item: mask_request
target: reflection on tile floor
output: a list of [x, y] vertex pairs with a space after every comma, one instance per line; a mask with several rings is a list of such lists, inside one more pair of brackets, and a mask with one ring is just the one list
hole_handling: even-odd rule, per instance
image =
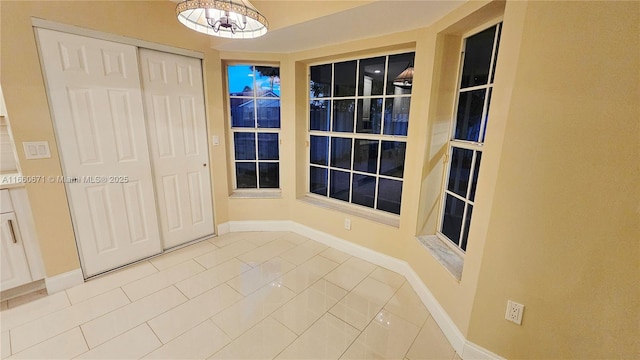
[[43, 358], [130, 359], [134, 358], [197, 359], [459, 359], [444, 335], [403, 276], [296, 234], [287, 232], [239, 232], [213, 238], [137, 264], [50, 296], [30, 298], [20, 302], [4, 304], [0, 313], [2, 359]]

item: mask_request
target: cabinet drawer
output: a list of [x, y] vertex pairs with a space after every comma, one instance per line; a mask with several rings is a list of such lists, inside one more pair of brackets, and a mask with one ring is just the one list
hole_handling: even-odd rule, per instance
[[13, 208], [9, 193], [9, 190], [5, 189], [4, 190], [0, 190], [0, 213], [5, 213], [14, 211], [13, 210]]

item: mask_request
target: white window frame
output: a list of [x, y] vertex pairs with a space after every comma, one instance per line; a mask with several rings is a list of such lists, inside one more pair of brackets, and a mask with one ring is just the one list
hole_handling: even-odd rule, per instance
[[[500, 18], [484, 24], [465, 33], [462, 36], [460, 63], [457, 80], [456, 95], [452, 112], [452, 120], [450, 125], [449, 140], [447, 144], [447, 152], [445, 156], [446, 164], [443, 177], [441, 196], [441, 201], [438, 218], [438, 226], [435, 235], [459, 255], [464, 257], [465, 251], [461, 246], [466, 227], [468, 205], [475, 207], [475, 200], [469, 200], [474, 174], [469, 174], [469, 180], [464, 198], [448, 189], [449, 178], [452, 162], [453, 148], [465, 149], [474, 151], [470, 168], [474, 172], [478, 153], [482, 154], [486, 132], [486, 123], [488, 119], [489, 104], [492, 96], [495, 79], [491, 79], [495, 71], [496, 59], [496, 48], [499, 44], [498, 37], [502, 29], [502, 16]], [[498, 26], [495, 33], [489, 70], [489, 76], [487, 84], [461, 88], [461, 84], [465, 57], [466, 40], [470, 37], [475, 35], [494, 26]], [[457, 122], [457, 112], [461, 93], [469, 92], [481, 89], [489, 89], [484, 100], [483, 109], [481, 118], [479, 138], [477, 142], [454, 139]], [[460, 231], [460, 237], [458, 243], [447, 237], [442, 231], [444, 220], [447, 194], [465, 203]]]
[[[408, 136], [394, 135], [384, 135], [384, 127], [386, 100], [398, 98], [412, 98], [413, 91], [409, 94], [398, 94], [386, 95], [386, 87], [388, 78], [389, 56], [413, 52], [415, 53], [415, 49], [405, 49], [396, 51], [385, 52], [352, 58], [344, 58], [326, 61], [311, 63], [307, 65], [307, 84], [309, 84], [311, 76], [310, 69], [314, 66], [331, 64], [331, 96], [319, 98], [312, 98], [307, 88], [307, 108], [306, 112], [307, 140], [308, 147], [306, 153], [306, 196], [338, 207], [346, 207], [365, 214], [370, 214], [376, 217], [382, 217], [394, 219], [399, 219], [400, 215], [382, 210], [377, 209], [378, 201], [378, 193], [377, 189], [380, 178], [399, 181], [404, 185], [401, 197], [401, 203], [405, 193], [404, 182], [404, 174], [402, 178], [379, 174], [382, 154], [382, 141], [402, 142], [406, 145], [408, 141]], [[379, 142], [379, 148], [377, 161], [378, 173], [374, 174], [356, 170], [332, 167], [330, 162], [332, 138], [351, 138], [351, 156], [350, 163], [353, 164], [355, 153], [355, 139], [374, 140]], [[333, 106], [330, 106], [330, 118], [329, 131], [310, 130], [310, 104], [312, 100], [328, 101], [332, 105], [334, 100], [354, 100], [355, 106], [353, 123], [354, 133], [333, 131]], [[378, 57], [385, 57], [384, 89], [381, 95], [358, 96], [360, 76], [360, 60]], [[357, 133], [358, 108], [357, 104], [360, 99], [383, 99], [380, 134]], [[356, 60], [355, 79], [356, 96], [334, 97], [335, 85], [334, 87], [335, 64]], [[376, 190], [374, 194], [374, 204], [372, 208], [352, 202], [353, 194], [352, 180], [353, 174], [369, 176], [376, 178]], [[350, 187], [349, 202], [330, 197], [331, 169], [350, 173]], [[329, 137], [327, 165], [311, 164], [310, 159], [310, 150], [311, 136]], [[328, 170], [327, 183], [327, 196], [323, 196], [310, 191], [310, 170], [311, 166]]]
[[[275, 98], [257, 96], [255, 74], [255, 67], [260, 66], [276, 67], [281, 68], [280, 64], [255, 62], [247, 61], [248, 62], [241, 61], [237, 62], [229, 62], [225, 63], [226, 94], [228, 113], [228, 123], [230, 134], [229, 140], [230, 158], [232, 167], [231, 172], [234, 193], [242, 195], [271, 194], [281, 192], [281, 187], [282, 173], [280, 147], [281, 143], [282, 115], [282, 111], [280, 106], [280, 127], [276, 128], [259, 128], [258, 123], [257, 112], [258, 108], [257, 103], [258, 100], [272, 100]], [[228, 70], [229, 66], [254, 66], [253, 87], [253, 96], [231, 96], [229, 85]], [[233, 127], [233, 121], [231, 111], [231, 98], [248, 99], [254, 99], [254, 127]], [[255, 142], [256, 160], [239, 160], [235, 159], [235, 133], [252, 133], [255, 137]], [[274, 133], [278, 135], [278, 160], [258, 160], [258, 133]], [[236, 163], [254, 163], [256, 166], [256, 188], [238, 188], [236, 173]], [[260, 182], [259, 165], [261, 162], [270, 163], [278, 163], [278, 188], [260, 188]], [[281, 102], [281, 94], [277, 99]]]

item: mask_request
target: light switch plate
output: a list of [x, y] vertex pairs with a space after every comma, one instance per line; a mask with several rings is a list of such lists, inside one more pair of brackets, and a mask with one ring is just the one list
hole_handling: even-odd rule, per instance
[[48, 141], [40, 141], [36, 142], [22, 142], [23, 146], [25, 158], [29, 160], [34, 159], [38, 159], [51, 158], [50, 150]]

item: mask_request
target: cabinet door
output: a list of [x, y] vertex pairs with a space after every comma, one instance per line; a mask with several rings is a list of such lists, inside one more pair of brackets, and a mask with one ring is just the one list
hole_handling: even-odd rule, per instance
[[0, 232], [0, 252], [1, 276], [0, 291], [1, 291], [25, 284], [32, 280], [17, 222], [15, 213], [10, 213], [0, 214], [1, 225]]

